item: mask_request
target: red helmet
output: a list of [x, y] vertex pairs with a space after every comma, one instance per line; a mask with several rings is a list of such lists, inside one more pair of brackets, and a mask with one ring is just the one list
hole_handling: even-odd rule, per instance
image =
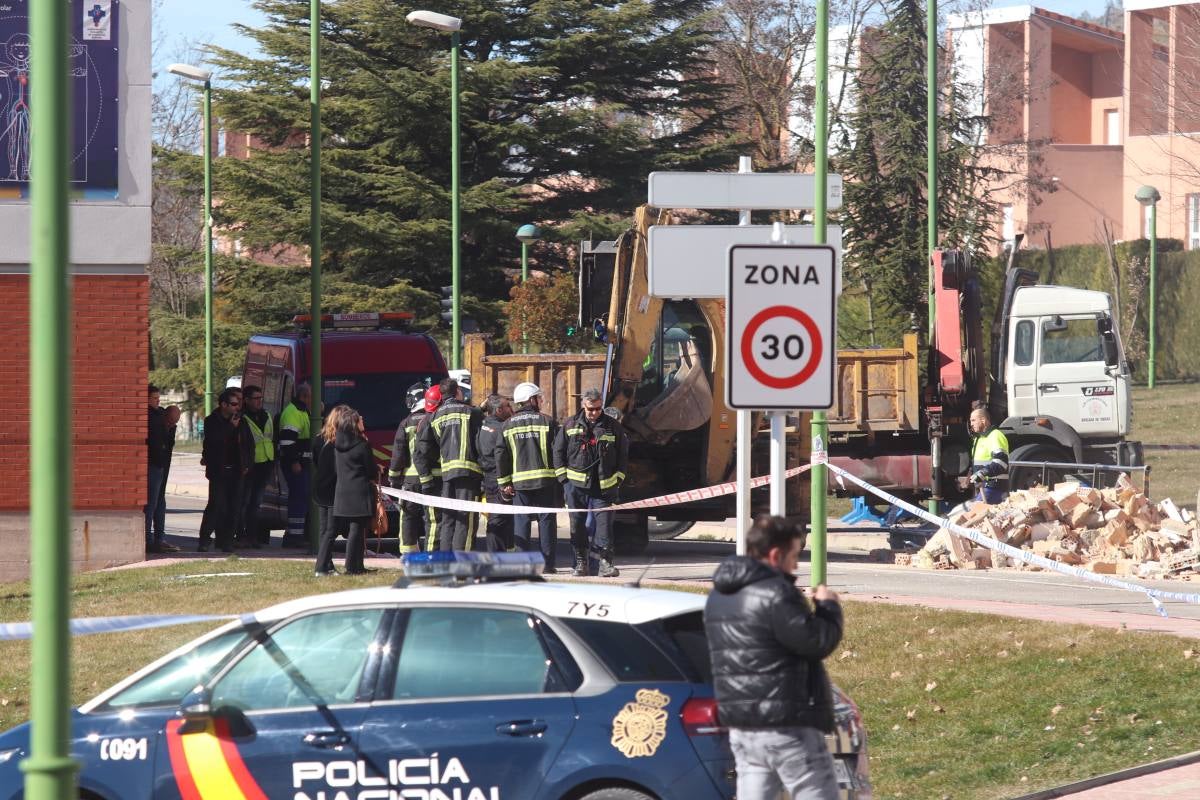
[[436, 385], [426, 390], [424, 397], [424, 407], [427, 412], [432, 412], [437, 409], [442, 399], [440, 388]]

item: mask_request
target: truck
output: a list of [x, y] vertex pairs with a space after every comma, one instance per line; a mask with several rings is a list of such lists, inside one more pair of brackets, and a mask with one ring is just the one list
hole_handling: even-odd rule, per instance
[[[906, 334], [900, 347], [840, 349], [836, 358], [834, 405], [828, 412], [829, 460], [877, 486], [909, 498], [953, 501], [964, 496], [955, 479], [968, 474], [971, 443], [966, 421], [974, 401], [987, 401], [993, 419], [1008, 436], [1013, 462], [1141, 464], [1141, 445], [1128, 439], [1131, 424], [1130, 377], [1109, 296], [1103, 292], [1036, 284], [1037, 274], [1014, 266], [1015, 247], [990, 332], [990, 370], [985, 362], [982, 298], [978, 273], [965, 254], [947, 250], [933, 255], [936, 304], [932, 342], [927, 349], [924, 386], [916, 332]], [[466, 337], [466, 363], [476, 397], [510, 393], [518, 382], [529, 380], [542, 387], [547, 399], [542, 410], [560, 420], [577, 413], [584, 389], [598, 387], [631, 436], [630, 468], [621, 499], [641, 499], [728, 482], [734, 478], [736, 454], [735, 412], [725, 404], [725, 300], [650, 297], [646, 244], [649, 225], [673, 223], [669, 211], [638, 208], [632, 228], [615, 241], [581, 247], [578, 324], [591, 327], [604, 352], [509, 354], [492, 353], [485, 335]], [[654, 518], [684, 522], [725, 520], [734, 514], [734, 495], [657, 508]], [[618, 551], [636, 552], [649, 542], [648, 514], [617, 516], [615, 531]], [[787, 467], [808, 462], [811, 438], [807, 414], [787, 415]], [[767, 474], [769, 443], [763, 414], [753, 414], [752, 469], [755, 475]], [[786, 494], [789, 516], [805, 521], [808, 509], [808, 479], [789, 480]], [[1041, 468], [1013, 467], [1010, 480], [1022, 486], [1042, 477]], [[767, 511], [766, 489], [752, 492], [752, 512]]]

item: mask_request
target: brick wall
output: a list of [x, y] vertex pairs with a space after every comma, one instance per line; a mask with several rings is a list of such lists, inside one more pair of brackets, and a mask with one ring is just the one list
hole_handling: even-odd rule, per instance
[[[146, 486], [145, 425], [145, 389], [148, 379], [148, 280], [146, 276], [83, 275], [73, 280], [73, 416], [73, 447], [73, 509], [80, 510], [135, 510], [145, 503]], [[28, 506], [29, 404], [29, 337], [28, 276], [0, 274], [0, 296], [5, 300], [0, 320], [0, 510], [26, 510]]]

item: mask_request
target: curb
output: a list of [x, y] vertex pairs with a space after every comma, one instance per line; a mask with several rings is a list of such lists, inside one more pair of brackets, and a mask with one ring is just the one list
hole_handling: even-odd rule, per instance
[[1193, 764], [1200, 763], [1200, 751], [1194, 751], [1182, 755], [1125, 769], [1064, 785], [1019, 796], [1013, 800], [1050, 800], [1139, 777]]

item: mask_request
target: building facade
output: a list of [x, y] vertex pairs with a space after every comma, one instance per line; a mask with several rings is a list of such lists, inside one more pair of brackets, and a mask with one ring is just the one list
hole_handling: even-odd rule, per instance
[[[1200, 4], [1134, 0], [1125, 5], [1125, 33], [1028, 5], [952, 16], [947, 31], [957, 77], [980, 112], [991, 118], [986, 142], [1000, 152], [989, 157], [1008, 175], [988, 188], [1004, 209], [995, 231], [1005, 242], [1023, 232], [1027, 246], [1041, 247], [1135, 239], [1148, 235], [1148, 213], [1133, 196], [1146, 183], [1159, 189], [1157, 235], [1184, 240], [1186, 246], [1200, 249], [1200, 80]], [[1005, 155], [1003, 146], [1012, 144], [1013, 155]]]

